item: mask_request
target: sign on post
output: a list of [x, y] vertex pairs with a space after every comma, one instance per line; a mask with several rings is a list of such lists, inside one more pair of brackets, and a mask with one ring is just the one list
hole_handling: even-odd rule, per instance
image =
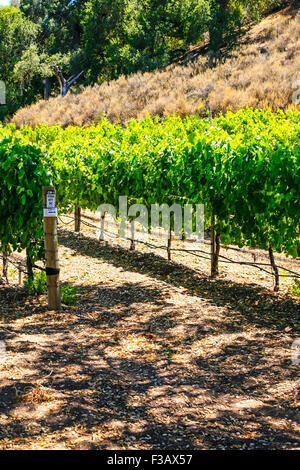
[[57, 238], [57, 212], [55, 196], [55, 187], [42, 187], [43, 195], [43, 203], [44, 225], [44, 239], [46, 259], [46, 270], [48, 294], [48, 305], [49, 309], [57, 311], [60, 310], [61, 304], [60, 298], [59, 277], [58, 243]]
[[44, 217], [57, 217], [57, 211], [55, 197], [55, 190], [47, 190], [46, 195], [46, 207], [44, 207]]

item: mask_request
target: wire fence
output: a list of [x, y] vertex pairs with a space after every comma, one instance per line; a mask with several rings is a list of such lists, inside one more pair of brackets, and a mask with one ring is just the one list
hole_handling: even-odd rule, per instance
[[[173, 248], [162, 245], [158, 245], [134, 238], [127, 237], [119, 235], [104, 229], [101, 232], [111, 239], [120, 239], [131, 242], [134, 241], [134, 243], [141, 244], [155, 250], [163, 250], [173, 252], [185, 252], [202, 259], [211, 260], [210, 253], [204, 250], [196, 249]], [[218, 257], [220, 263], [227, 264], [234, 264], [248, 266], [258, 269], [274, 277], [277, 275], [272, 271], [270, 271], [265, 268], [272, 268], [271, 263], [261, 263], [255, 262], [234, 260], [226, 256], [219, 254]], [[300, 279], [300, 274], [292, 270], [277, 264], [276, 267], [287, 272], [290, 274], [278, 274], [279, 277], [292, 278]], [[93, 229], [100, 230], [100, 226], [84, 220], [83, 217], [91, 219], [84, 214], [81, 214], [81, 223], [86, 226]], [[253, 256], [252, 252], [240, 249], [236, 247], [229, 247], [221, 244], [220, 247], [245, 254], [250, 254]], [[63, 215], [71, 220], [68, 222], [64, 222], [60, 216], [59, 221], [64, 225], [68, 225], [76, 220], [72, 215]], [[211, 246], [211, 242], [204, 241], [204, 244]]]
[[[161, 245], [157, 245], [148, 241], [145, 241], [120, 235], [100, 227], [100, 226], [83, 219], [83, 217], [86, 218], [91, 219], [91, 217], [81, 213], [81, 223], [87, 227], [97, 230], [101, 230], [102, 234], [113, 240], [122, 240], [142, 245], [154, 250], [163, 250], [167, 252], [176, 252], [187, 253], [197, 258], [211, 261], [211, 253], [204, 250], [199, 249], [173, 248], [169, 246]], [[226, 256], [219, 254], [218, 257], [220, 263], [227, 264], [234, 264], [244, 266], [248, 266], [259, 270], [273, 277], [277, 275], [272, 270], [272, 264], [268, 263], [244, 261], [242, 260], [234, 260]], [[19, 272], [29, 276], [26, 260], [22, 260], [12, 255], [5, 255], [0, 252], [0, 258], [4, 264], [5, 262], [15, 267]], [[277, 274], [278, 277], [300, 279], [300, 274], [286, 267], [276, 264], [277, 268], [289, 273], [287, 274]], [[58, 217], [60, 224], [67, 226], [75, 222], [75, 217], [68, 214], [64, 214]], [[222, 248], [245, 254], [254, 255], [251, 251], [229, 246], [221, 245]], [[47, 269], [33, 263], [31, 268], [46, 272]], [[212, 246], [211, 242], [204, 240], [205, 245]], [[68, 222], [64, 221], [62, 217], [69, 219]], [[99, 224], [102, 221], [98, 220]]]
[[[0, 254], [0, 258], [3, 262], [5, 261], [13, 266], [18, 269], [18, 271], [24, 273], [22, 274], [30, 275], [30, 274], [27, 270], [27, 265], [25, 259], [24, 261], [19, 259], [17, 259], [11, 255], [6, 256], [1, 253]], [[46, 268], [44, 268], [33, 263], [32, 268], [42, 271], [46, 272]]]

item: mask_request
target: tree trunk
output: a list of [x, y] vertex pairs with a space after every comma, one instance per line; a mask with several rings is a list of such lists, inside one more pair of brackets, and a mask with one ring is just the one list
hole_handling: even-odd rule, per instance
[[219, 274], [219, 265], [220, 243], [220, 234], [216, 233], [215, 230], [215, 217], [213, 214], [212, 218], [211, 233], [211, 277], [213, 278], [218, 276]]
[[3, 253], [3, 278], [4, 276], [7, 282], [8, 280], [8, 252], [6, 249]]
[[215, 236], [215, 247], [212, 262], [211, 273], [212, 277], [217, 277], [219, 274], [219, 264], [220, 244], [220, 234], [216, 233]]
[[72, 32], [72, 50], [77, 50], [80, 44], [81, 30], [80, 22], [79, 20], [73, 23]]
[[49, 99], [50, 95], [50, 82], [48, 77], [47, 76], [44, 80], [43, 78], [44, 90], [44, 99], [47, 100]]
[[29, 279], [33, 280], [34, 278], [33, 268], [32, 257], [28, 254], [28, 250], [26, 250], [26, 256], [27, 274]]
[[76, 205], [75, 208], [75, 232], [80, 232], [81, 224], [81, 209], [80, 207]]
[[275, 278], [275, 282], [274, 291], [277, 292], [279, 291], [279, 272], [275, 261], [273, 249], [271, 245], [270, 244], [269, 251], [269, 255], [271, 264], [274, 272]]
[[60, 93], [63, 98], [67, 93], [69, 88], [84, 72], [85, 71], [81, 71], [78, 75], [74, 76], [71, 76], [67, 81], [64, 77], [59, 68], [56, 65], [52, 67], [55, 73], [59, 83], [60, 87]]
[[216, 66], [217, 62], [220, 57], [220, 51], [224, 45], [224, 34], [226, 31], [228, 11], [230, 0], [213, 0], [211, 8], [211, 18], [209, 26], [209, 49], [208, 53], [209, 61], [209, 66], [212, 67]]

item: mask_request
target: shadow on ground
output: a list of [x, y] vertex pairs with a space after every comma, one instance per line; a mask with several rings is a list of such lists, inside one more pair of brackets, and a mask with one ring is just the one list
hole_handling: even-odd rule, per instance
[[[7, 297], [8, 308], [17, 308], [16, 319], [23, 319], [25, 323], [6, 322], [0, 339], [7, 341], [7, 354], [14, 359], [18, 374], [5, 379], [0, 385], [0, 440], [4, 448], [11, 446], [25, 448], [43, 441], [49, 448], [122, 449], [280, 449], [300, 447], [297, 408], [300, 394], [295, 387], [288, 387], [295, 382], [299, 370], [283, 352], [290, 346], [285, 330], [299, 326], [299, 303], [289, 296], [283, 299], [254, 285], [238, 285], [222, 280], [211, 281], [192, 269], [165, 260], [158, 256], [130, 252], [125, 249], [102, 245], [82, 235], [71, 237], [69, 232], [60, 232], [60, 243], [86, 256], [102, 259], [127, 271], [140, 272], [175, 287], [183, 286], [185, 295], [199, 299], [199, 309], [190, 308], [190, 317], [181, 336], [174, 335], [174, 328], [183, 326], [176, 307], [159, 287], [131, 282], [116, 287], [78, 286], [80, 294], [76, 307], [64, 306], [62, 312], [54, 315], [32, 298], [24, 308], [11, 297]], [[215, 308], [219, 317], [200, 315], [204, 304]], [[206, 345], [202, 353], [200, 344]]]
[[221, 279], [213, 280], [190, 268], [174, 262], [169, 262], [160, 256], [129, 251], [121, 247], [114, 247], [94, 240], [81, 234], [77, 236], [70, 236], [70, 232], [61, 229], [59, 238], [61, 244], [74, 250], [83, 255], [96, 258], [100, 258], [127, 271], [143, 273], [177, 287], [182, 286], [191, 294], [210, 300], [214, 305], [226, 307], [230, 322], [233, 316], [241, 322], [250, 323], [266, 328], [283, 330], [290, 327], [300, 332], [300, 302], [290, 295], [282, 299], [272, 292], [260, 287], [256, 284], [239, 284]]

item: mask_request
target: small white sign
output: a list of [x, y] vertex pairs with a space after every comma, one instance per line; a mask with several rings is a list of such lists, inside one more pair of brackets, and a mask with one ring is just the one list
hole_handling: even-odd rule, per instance
[[53, 191], [48, 191], [46, 197], [46, 205], [48, 209], [55, 208], [55, 192]]
[[53, 207], [55, 208], [44, 208], [44, 217], [57, 217], [58, 213], [57, 215], [57, 208]]
[[55, 191], [51, 190], [48, 190], [46, 194], [46, 208], [44, 208], [44, 217], [57, 217], [57, 211], [55, 197]]

